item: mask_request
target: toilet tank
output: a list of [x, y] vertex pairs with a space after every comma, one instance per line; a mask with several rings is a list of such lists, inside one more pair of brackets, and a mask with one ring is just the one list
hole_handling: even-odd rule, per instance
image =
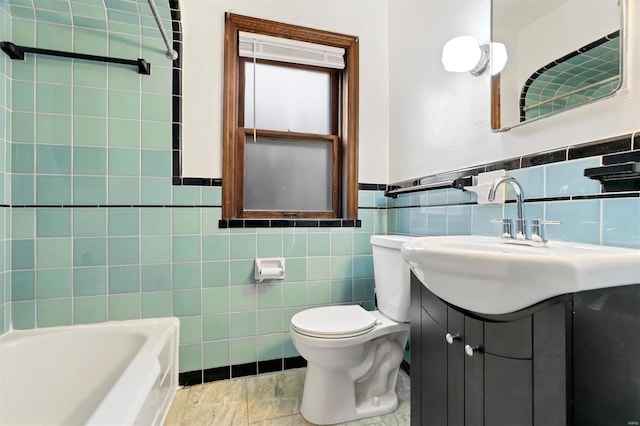
[[372, 235], [370, 241], [372, 246], [374, 273], [378, 310], [393, 320], [400, 322], [409, 322], [410, 288], [410, 270], [408, 265], [402, 257], [400, 249], [402, 244], [415, 237], [395, 235]]

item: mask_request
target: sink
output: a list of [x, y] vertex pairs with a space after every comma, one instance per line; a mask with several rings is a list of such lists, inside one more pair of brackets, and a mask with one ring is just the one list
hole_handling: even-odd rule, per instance
[[451, 304], [473, 312], [488, 314], [503, 314], [517, 311], [558, 295], [600, 288], [640, 283], [640, 250], [578, 243], [549, 241], [547, 247], [535, 247], [505, 243], [497, 237], [473, 236], [445, 236], [441, 237], [423, 237], [410, 240], [402, 244], [402, 254], [419, 280], [434, 294]]

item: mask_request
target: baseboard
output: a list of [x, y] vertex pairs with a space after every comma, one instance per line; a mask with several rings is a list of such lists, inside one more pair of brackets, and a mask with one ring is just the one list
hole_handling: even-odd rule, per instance
[[179, 373], [179, 386], [189, 386], [221, 380], [280, 371], [296, 368], [306, 367], [306, 359], [299, 357], [294, 357], [269, 360], [243, 364], [226, 366], [200, 370]]

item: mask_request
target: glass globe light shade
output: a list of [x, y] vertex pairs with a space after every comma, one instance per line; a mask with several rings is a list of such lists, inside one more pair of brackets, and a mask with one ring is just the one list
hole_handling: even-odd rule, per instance
[[508, 58], [506, 47], [503, 43], [495, 43], [491, 42], [490, 45], [490, 54], [491, 58], [490, 61], [490, 65], [491, 75], [495, 75], [499, 73], [503, 70], [506, 65]]
[[442, 62], [446, 70], [452, 72], [465, 72], [470, 71], [475, 68], [481, 58], [482, 54], [480, 47], [477, 41], [474, 37], [465, 35], [456, 37], [450, 40], [443, 46], [442, 57]]

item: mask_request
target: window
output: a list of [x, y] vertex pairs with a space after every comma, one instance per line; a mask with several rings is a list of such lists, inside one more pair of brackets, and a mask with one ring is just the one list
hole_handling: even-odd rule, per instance
[[357, 215], [358, 81], [358, 41], [354, 37], [227, 13], [225, 33], [225, 66], [223, 172], [223, 218], [334, 218], [355, 219]]

